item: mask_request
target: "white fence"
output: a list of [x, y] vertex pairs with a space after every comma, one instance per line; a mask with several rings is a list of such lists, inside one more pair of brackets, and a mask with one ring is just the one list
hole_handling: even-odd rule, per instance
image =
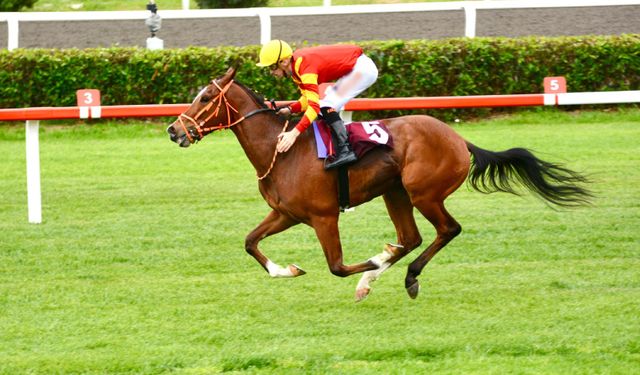
[[[346, 110], [373, 110], [388, 109], [449, 108], [524, 106], [540, 106], [592, 104], [640, 103], [640, 91], [620, 91], [616, 92], [549, 93], [544, 94], [495, 95], [487, 96], [411, 98], [397, 98], [355, 99], [346, 106]], [[51, 119], [86, 118], [79, 107], [70, 107], [52, 108], [41, 108], [0, 109], [0, 120], [21, 120], [26, 119], [26, 148], [28, 219], [30, 223], [38, 224], [42, 222], [39, 145], [38, 134], [39, 130], [39, 119]], [[98, 117], [140, 117], [177, 115], [187, 108], [188, 104], [174, 105], [107, 106], [96, 112]]]
[[[341, 14], [384, 13], [463, 10], [465, 14], [465, 36], [473, 38], [476, 34], [476, 20], [477, 10], [504, 9], [594, 7], [640, 5], [640, 0], [493, 0], [395, 4], [328, 6], [331, 0], [324, 0], [325, 6], [303, 7], [226, 9], [192, 10], [159, 10], [162, 19], [226, 18], [245, 17], [259, 17], [260, 23], [260, 42], [264, 43], [271, 39], [271, 16], [282, 16], [335, 15]], [[0, 22], [7, 22], [7, 32], [8, 36], [7, 49], [12, 50], [19, 47], [19, 22], [50, 21], [132, 20], [144, 20], [149, 17], [149, 11], [96, 11], [94, 12], [9, 12], [0, 13]]]

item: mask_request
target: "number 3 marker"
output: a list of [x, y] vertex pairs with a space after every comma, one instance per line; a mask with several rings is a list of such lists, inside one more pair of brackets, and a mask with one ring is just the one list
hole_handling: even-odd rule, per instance
[[91, 117], [92, 118], [101, 118], [101, 112], [100, 91], [96, 89], [82, 89], [76, 91], [77, 97], [77, 105], [79, 108], [80, 113], [79, 117], [83, 119]]

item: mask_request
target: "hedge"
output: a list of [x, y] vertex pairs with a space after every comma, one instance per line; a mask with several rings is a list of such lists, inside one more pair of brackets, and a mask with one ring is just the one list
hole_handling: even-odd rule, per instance
[[[614, 36], [499, 38], [459, 38], [443, 40], [379, 41], [359, 43], [380, 68], [379, 80], [362, 96], [377, 97], [510, 94], [542, 92], [543, 77], [563, 75], [567, 78], [569, 91], [636, 90], [640, 88], [640, 34]], [[297, 99], [296, 87], [288, 80], [278, 81], [265, 70], [254, 66], [260, 46], [242, 47], [192, 48], [155, 51], [139, 48], [115, 48], [78, 50], [20, 49], [0, 52], [0, 107], [75, 106], [75, 90], [83, 88], [100, 88], [103, 105], [118, 104], [181, 103], [190, 102], [202, 86], [234, 65], [238, 68], [237, 79], [268, 98]]]

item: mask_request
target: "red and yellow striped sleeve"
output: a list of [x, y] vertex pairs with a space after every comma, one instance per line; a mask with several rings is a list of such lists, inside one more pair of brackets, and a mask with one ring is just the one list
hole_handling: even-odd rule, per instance
[[304, 111], [304, 115], [296, 127], [302, 133], [317, 117], [320, 112], [318, 80], [318, 74], [314, 72], [305, 72], [300, 69], [304, 58], [297, 58], [294, 64], [295, 75], [300, 79], [297, 83], [302, 95], [299, 101], [292, 106], [292, 110], [297, 109], [295, 112]]
[[290, 105], [290, 108], [292, 113], [299, 113], [307, 110], [307, 100], [305, 96], [301, 96], [298, 100]]

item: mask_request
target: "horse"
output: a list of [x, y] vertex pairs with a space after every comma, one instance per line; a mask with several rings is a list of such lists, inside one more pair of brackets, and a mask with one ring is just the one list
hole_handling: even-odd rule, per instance
[[423, 240], [416, 224], [413, 212], [415, 207], [436, 229], [435, 239], [408, 265], [405, 281], [405, 288], [410, 298], [416, 299], [420, 288], [418, 277], [432, 258], [453, 239], [461, 233], [462, 227], [445, 208], [444, 201], [467, 180], [473, 189], [484, 193], [501, 192], [520, 194], [516, 189], [519, 184], [552, 206], [575, 206], [588, 204], [592, 195], [585, 185], [588, 181], [586, 177], [561, 165], [539, 159], [527, 148], [514, 148], [499, 152], [485, 150], [465, 140], [444, 122], [426, 115], [411, 115], [381, 120], [393, 138], [394, 147], [390, 150], [379, 148], [369, 152], [348, 169], [350, 203], [355, 207], [381, 195], [396, 232], [396, 242], [383, 245], [383, 251], [361, 263], [344, 265], [338, 226], [340, 212], [337, 195], [337, 171], [324, 169], [322, 160], [318, 159], [313, 132], [303, 132], [288, 152], [276, 153], [277, 135], [288, 129], [288, 122], [276, 115], [274, 109], [266, 105], [264, 99], [235, 79], [236, 70], [232, 66], [226, 73], [211, 81], [196, 97], [190, 106], [167, 129], [170, 139], [182, 147], [188, 147], [216, 130], [231, 129], [258, 175], [260, 193], [272, 211], [245, 237], [245, 250], [273, 277], [297, 277], [307, 273], [294, 263], [285, 267], [273, 262], [261, 252], [258, 246], [261, 240], [301, 223], [313, 228], [326, 258], [330, 272], [340, 278], [363, 272], [356, 287], [355, 300], [360, 301], [369, 295], [372, 283], [389, 267], [421, 245]]

